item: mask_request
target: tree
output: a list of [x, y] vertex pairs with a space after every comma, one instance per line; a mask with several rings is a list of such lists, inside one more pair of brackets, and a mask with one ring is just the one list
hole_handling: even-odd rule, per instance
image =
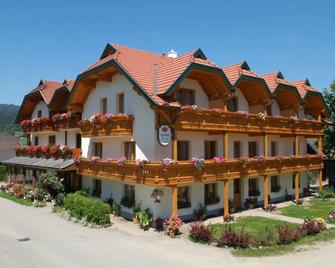
[[[335, 130], [334, 125], [326, 124], [324, 130], [324, 142], [323, 140], [324, 148], [324, 154], [329, 158], [335, 158]], [[330, 90], [326, 89], [324, 89], [323, 94], [330, 113], [329, 117], [334, 123], [335, 121], [335, 80], [331, 83], [330, 88]]]

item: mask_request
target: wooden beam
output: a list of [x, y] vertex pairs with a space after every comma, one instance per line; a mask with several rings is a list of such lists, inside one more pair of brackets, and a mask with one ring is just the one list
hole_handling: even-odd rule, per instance
[[173, 187], [172, 185], [172, 211], [171, 215], [174, 216], [178, 215], [178, 201], [177, 203], [178, 195], [178, 188], [175, 184]]
[[322, 155], [322, 138], [321, 135], [318, 139], [318, 154]]
[[268, 136], [269, 135], [265, 134], [263, 136], [263, 152], [265, 157], [268, 157]]
[[177, 138], [177, 132], [175, 129], [173, 134], [172, 141], [172, 159], [176, 161], [178, 160], [178, 153]]
[[295, 155], [298, 156], [299, 156], [299, 136], [297, 135], [295, 135]]
[[265, 175], [264, 178], [263, 190], [264, 196], [264, 208], [267, 209], [269, 204], [268, 195], [270, 194], [268, 193], [269, 187], [269, 175]]
[[295, 178], [294, 176], [295, 182], [295, 201], [297, 202], [299, 198], [299, 173], [296, 173], [294, 174]]
[[224, 187], [224, 219], [226, 219], [229, 215], [229, 181], [228, 179], [224, 179], [223, 181]]
[[320, 169], [318, 173], [318, 175], [319, 179], [318, 177], [319, 183], [319, 191], [321, 191], [323, 187], [322, 178], [322, 169]]

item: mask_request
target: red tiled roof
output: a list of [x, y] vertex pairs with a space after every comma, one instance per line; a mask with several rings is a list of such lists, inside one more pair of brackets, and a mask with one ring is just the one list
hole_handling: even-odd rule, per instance
[[63, 86], [63, 84], [62, 82], [46, 80], [41, 80], [38, 86], [31, 91], [30, 91], [28, 95], [37, 92], [38, 90], [41, 94], [47, 105], [48, 104], [49, 104], [51, 100], [56, 89], [62, 86]]
[[64, 79], [63, 85], [68, 86], [66, 87], [70, 90], [68, 91], [72, 91], [72, 89], [74, 84], [74, 80], [72, 80], [66, 79], [65, 81]]
[[[160, 104], [165, 103], [162, 99], [154, 95], [154, 81], [156, 79], [157, 83], [155, 86], [158, 94], [164, 94], [169, 88], [189, 66], [191, 63], [195, 63], [213, 67], [217, 67], [213, 62], [199, 58], [194, 57], [195, 50], [175, 58], [172, 58], [165, 55], [155, 53], [113, 44], [112, 47], [117, 51], [110, 55], [109, 55], [93, 64], [82, 72], [85, 72], [101, 65], [111, 60], [114, 60], [119, 63], [122, 67], [146, 92], [150, 96]], [[156, 66], [156, 78], [154, 79], [154, 66]]]
[[293, 82], [292, 83], [298, 90], [301, 96], [304, 97], [308, 91], [311, 91], [318, 92], [318, 90], [310, 85], [307, 79], [305, 80], [301, 80]]
[[279, 84], [283, 84], [289, 86], [294, 86], [291, 82], [283, 78], [281, 73], [279, 72], [275, 72], [273, 73], [262, 75], [261, 76], [266, 82], [269, 88], [272, 93], [275, 91]]
[[246, 68], [243, 68], [243, 66], [245, 63], [246, 62], [243, 62], [239, 63], [224, 67], [222, 69], [226, 75], [229, 80], [231, 84], [235, 84], [239, 78], [242, 74], [247, 75], [252, 77], [261, 78], [259, 75], [252, 71]]

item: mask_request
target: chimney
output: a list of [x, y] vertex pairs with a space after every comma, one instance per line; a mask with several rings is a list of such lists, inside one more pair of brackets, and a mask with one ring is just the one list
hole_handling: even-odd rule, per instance
[[177, 58], [177, 52], [172, 49], [172, 51], [171, 49], [168, 53], [167, 51], [167, 57], [173, 58]]

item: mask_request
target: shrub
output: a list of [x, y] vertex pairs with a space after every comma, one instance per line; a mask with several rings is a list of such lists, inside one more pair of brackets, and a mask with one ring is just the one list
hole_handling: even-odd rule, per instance
[[88, 188], [83, 188], [80, 190], [76, 191], [76, 193], [85, 197], [88, 197], [90, 192], [90, 189]]
[[115, 216], [120, 216], [121, 210], [121, 206], [118, 204], [114, 202], [113, 203], [111, 206], [111, 213]]
[[304, 235], [303, 234], [300, 230], [301, 229], [290, 227], [289, 225], [285, 224], [280, 224], [282, 225], [277, 225], [276, 229], [278, 234], [278, 243], [281, 244], [289, 244], [297, 240]]
[[202, 222], [197, 222], [190, 224], [189, 232], [189, 236], [192, 241], [201, 243], [208, 244], [212, 242], [212, 235], [209, 226], [205, 226]]
[[311, 219], [305, 219], [304, 222], [301, 227], [301, 232], [305, 235], [312, 235], [317, 234], [327, 229], [325, 222], [322, 218], [313, 218]]
[[152, 220], [152, 213], [151, 213], [149, 208], [147, 208], [147, 209], [136, 212], [136, 218], [137, 218], [139, 223], [139, 227], [144, 230], [148, 230], [151, 224]]
[[234, 230], [231, 226], [227, 225], [226, 225], [221, 236], [217, 241], [218, 246], [221, 247], [226, 246], [236, 248], [247, 248], [251, 243], [251, 236], [243, 231], [238, 232]]
[[320, 192], [319, 190], [318, 197], [319, 197], [323, 199], [325, 199], [332, 198], [334, 195], [332, 189], [328, 187], [324, 187]]
[[333, 222], [335, 221], [335, 209], [333, 208], [329, 213], [329, 219], [332, 223]]
[[66, 209], [71, 217], [74, 217], [80, 220], [85, 218], [85, 221], [93, 223], [104, 226], [110, 224], [110, 220], [109, 215], [110, 209], [109, 205], [100, 200], [91, 199], [84, 196], [77, 192], [69, 194], [65, 197], [64, 204], [65, 209]]
[[195, 219], [195, 220], [200, 221], [201, 221], [205, 220], [206, 216], [207, 210], [206, 206], [200, 203], [199, 202], [199, 207], [193, 211]]
[[62, 184], [63, 179], [58, 178], [54, 172], [48, 171], [47, 172], [40, 174], [37, 181], [37, 188], [42, 189], [47, 193], [49, 193], [53, 198], [57, 196], [60, 193], [64, 191], [64, 187], [63, 182]]
[[159, 216], [157, 219], [156, 217], [155, 224], [155, 229], [158, 231], [162, 231], [164, 226], [164, 219], [160, 218]]
[[164, 221], [163, 228], [166, 234], [170, 236], [171, 237], [173, 237], [179, 233], [180, 231], [181, 226], [184, 224], [183, 222], [178, 215], [173, 215], [168, 219]]
[[65, 195], [64, 193], [60, 193], [55, 197], [54, 202], [55, 200], [55, 205], [58, 206], [63, 206], [64, 204]]

